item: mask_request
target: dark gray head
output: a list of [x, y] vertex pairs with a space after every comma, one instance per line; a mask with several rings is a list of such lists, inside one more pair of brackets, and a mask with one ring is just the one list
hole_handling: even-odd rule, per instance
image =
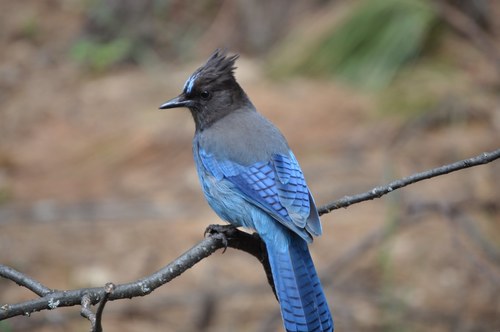
[[252, 107], [248, 98], [237, 82], [234, 76], [235, 62], [239, 55], [227, 56], [225, 51], [217, 49], [210, 57], [204, 65], [196, 70], [188, 79], [185, 84], [182, 93], [178, 96], [164, 103], [159, 107], [162, 109], [185, 107], [189, 108], [195, 121], [197, 131], [201, 131], [209, 127], [215, 122], [233, 111], [244, 108]]

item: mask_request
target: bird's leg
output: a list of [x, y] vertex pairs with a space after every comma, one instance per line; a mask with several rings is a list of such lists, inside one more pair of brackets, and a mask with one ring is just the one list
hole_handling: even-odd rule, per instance
[[276, 297], [276, 293], [267, 251], [265, 244], [257, 233], [250, 234], [242, 231], [230, 224], [228, 225], [223, 225], [211, 224], [206, 229], [204, 235], [214, 236], [222, 240], [224, 247], [223, 254], [226, 250], [229, 247], [247, 252], [258, 259], [261, 263], [265, 271], [268, 282]]

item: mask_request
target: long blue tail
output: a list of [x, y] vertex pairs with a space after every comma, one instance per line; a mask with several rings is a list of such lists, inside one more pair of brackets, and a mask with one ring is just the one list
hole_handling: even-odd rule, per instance
[[289, 239], [286, 244], [281, 243], [277, 244], [276, 241], [266, 241], [266, 245], [276, 290], [281, 308], [281, 313], [285, 328], [288, 332], [333, 331], [334, 329], [333, 320], [330, 313], [327, 302], [309, 252], [307, 244], [304, 240], [294, 233], [290, 232], [284, 236]]

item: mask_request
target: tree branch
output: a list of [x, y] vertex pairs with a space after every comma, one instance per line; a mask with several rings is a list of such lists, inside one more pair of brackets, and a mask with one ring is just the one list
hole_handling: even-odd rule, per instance
[[[262, 241], [258, 236], [240, 231], [231, 226], [223, 227], [212, 232], [209, 226], [208, 233], [212, 234], [205, 238], [172, 262], [155, 273], [136, 281], [126, 284], [116, 285], [112, 292], [106, 291], [104, 287], [59, 291], [50, 289], [30, 277], [7, 266], [0, 264], [0, 276], [13, 281], [37, 294], [39, 298], [15, 304], [0, 304], [0, 320], [21, 315], [29, 315], [34, 312], [78, 305], [82, 305], [85, 317], [92, 317], [90, 306], [101, 302], [100, 314], [105, 303], [102, 299], [107, 297], [110, 301], [147, 295], [162, 285], [170, 281], [219, 249], [229, 247], [245, 251], [259, 259], [263, 265], [270, 284], [273, 286], [266, 249]], [[500, 157], [500, 150], [484, 153], [478, 156], [460, 161], [394, 181], [384, 186], [380, 186], [360, 195], [348, 196], [318, 208], [320, 214], [328, 213], [336, 209], [380, 197], [392, 191], [420, 181], [470, 167], [491, 162]]]
[[464, 169], [483, 164], [489, 163], [499, 158], [500, 158], [500, 148], [491, 152], [485, 152], [478, 156], [456, 162], [419, 173], [394, 181], [386, 185], [376, 187], [367, 192], [350, 196], [345, 196], [338, 200], [329, 203], [318, 208], [318, 213], [321, 215], [328, 213], [336, 209], [345, 208], [351, 205], [365, 201], [381, 197], [395, 190], [417, 182]]
[[[209, 256], [218, 249], [223, 248], [223, 241], [215, 237], [207, 237], [173, 261], [158, 271], [142, 279], [130, 283], [118, 285], [108, 299], [113, 300], [147, 295], [160, 286], [172, 280], [201, 260]], [[21, 315], [29, 315], [34, 312], [61, 307], [80, 305], [84, 295], [88, 296], [92, 305], [97, 304], [104, 295], [105, 291], [103, 287], [96, 288], [86, 288], [64, 291], [51, 291], [47, 293], [43, 293], [40, 298], [35, 299], [11, 305], [7, 304], [0, 306], [0, 320]], [[8, 273], [5, 271], [13, 271], [13, 269], [4, 265], [0, 265], [0, 274], [6, 278], [12, 280], [9, 276], [14, 275], [22, 276], [17, 281], [27, 280], [27, 285], [20, 281], [19, 285], [27, 287], [35, 280], [17, 271]]]

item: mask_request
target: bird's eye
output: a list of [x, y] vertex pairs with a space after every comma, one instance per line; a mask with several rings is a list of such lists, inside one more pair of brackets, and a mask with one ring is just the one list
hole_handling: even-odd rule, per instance
[[200, 93], [201, 98], [206, 99], [208, 99], [210, 96], [210, 92], [209, 92], [205, 90]]

